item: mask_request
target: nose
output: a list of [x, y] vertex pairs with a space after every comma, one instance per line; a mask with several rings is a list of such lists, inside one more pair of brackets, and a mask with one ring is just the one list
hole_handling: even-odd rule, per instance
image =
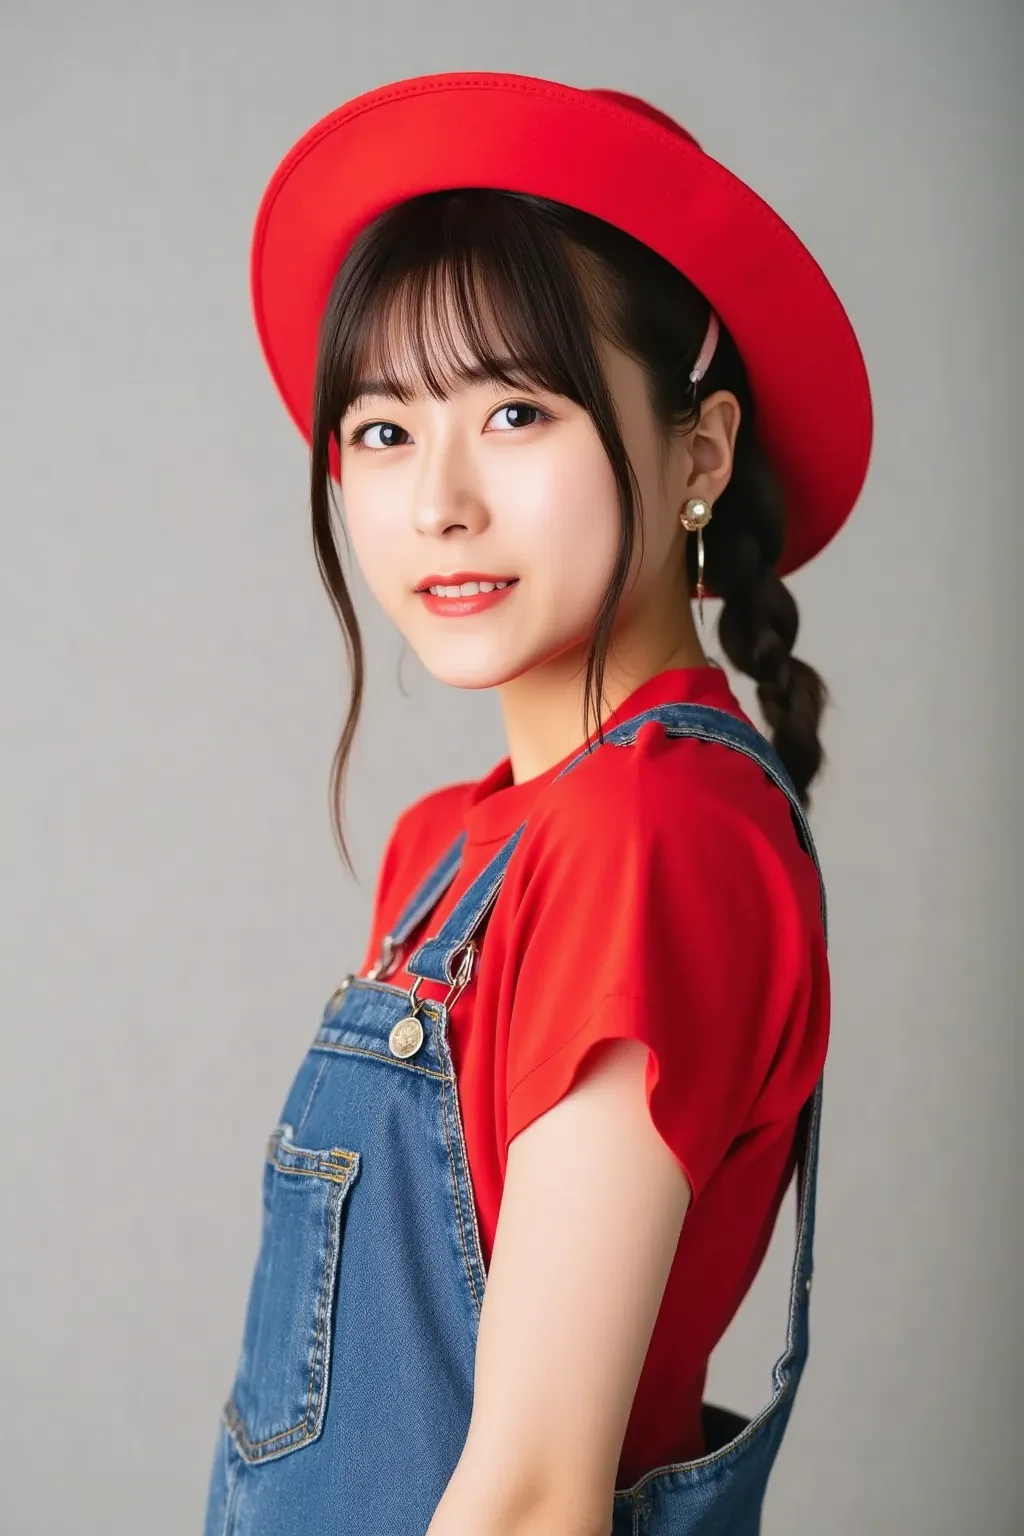
[[444, 536], [450, 529], [474, 534], [487, 522], [485, 499], [470, 454], [455, 433], [437, 438], [422, 455], [420, 476], [415, 491], [415, 525], [418, 531], [436, 537]]

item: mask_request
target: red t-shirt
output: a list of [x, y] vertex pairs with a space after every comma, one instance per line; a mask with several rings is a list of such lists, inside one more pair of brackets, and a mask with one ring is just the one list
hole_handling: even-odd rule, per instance
[[[651, 721], [631, 746], [602, 746], [556, 783], [552, 781], [576, 751], [536, 778], [513, 785], [507, 758], [481, 780], [444, 787], [415, 802], [398, 818], [383, 858], [364, 975], [417, 884], [463, 829], [467, 835], [459, 872], [439, 903], [403, 948], [402, 964], [426, 935], [435, 934], [466, 888], [525, 819], [528, 823], [485, 924], [475, 976], [453, 1006], [450, 1033], [485, 1264], [490, 1262], [510, 1139], [567, 1093], [592, 1046], [615, 1037], [637, 1038], [649, 1047], [646, 1087], [652, 1121], [688, 1176], [693, 1193], [631, 1411], [619, 1465], [619, 1487], [655, 1466], [704, 1454], [700, 1412], [708, 1360], [762, 1262], [792, 1165], [796, 1121], [822, 1070], [828, 1037], [829, 984], [816, 871], [796, 836], [787, 802], [755, 763], [730, 748], [667, 736]], [[744, 716], [720, 668], [667, 670], [640, 686], [606, 722], [605, 729], [657, 703], [693, 701]], [[420, 997], [441, 1000], [448, 988], [423, 980]], [[386, 979], [402, 987], [413, 980], [401, 967]]]

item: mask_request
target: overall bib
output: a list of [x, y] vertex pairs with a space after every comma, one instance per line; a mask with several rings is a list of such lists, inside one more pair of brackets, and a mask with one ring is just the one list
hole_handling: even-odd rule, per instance
[[[348, 976], [332, 996], [270, 1138], [264, 1167], [262, 1228], [235, 1379], [216, 1446], [204, 1536], [424, 1536], [462, 1452], [470, 1422], [477, 1329], [486, 1281], [456, 1084], [447, 1037], [448, 1010], [470, 976], [480, 931], [526, 823], [522, 824], [468, 889], [436, 935], [422, 943], [406, 964], [409, 974], [451, 986], [444, 1003], [423, 1000], [378, 978]], [[820, 1081], [801, 1120], [798, 1221], [785, 1350], [774, 1366], [771, 1401], [750, 1423], [719, 1408], [705, 1408], [708, 1451], [700, 1460], [655, 1468], [613, 1496], [610, 1536], [757, 1536], [767, 1482], [806, 1359], [821, 1086]], [[788, 800], [802, 845], [818, 866], [805, 816], [785, 771], [763, 736], [729, 714], [703, 705], [654, 706], [613, 728], [596, 750], [629, 749], [642, 725], [657, 720], [669, 737], [690, 737], [752, 757]], [[458, 871], [461, 835], [414, 894], [389, 938], [392, 954], [433, 908]], [[568, 773], [588, 754], [584, 748], [561, 772]]]

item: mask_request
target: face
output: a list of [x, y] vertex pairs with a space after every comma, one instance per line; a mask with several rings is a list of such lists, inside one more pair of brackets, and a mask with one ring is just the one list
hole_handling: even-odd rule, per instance
[[[559, 395], [489, 382], [465, 384], [441, 402], [424, 392], [407, 405], [387, 396], [363, 396], [341, 421], [341, 485], [349, 537], [368, 586], [428, 670], [440, 681], [462, 688], [497, 687], [528, 674], [584, 658], [618, 547], [620, 515], [615, 480], [596, 428], [582, 407]], [[613, 645], [620, 655], [652, 646], [664, 659], [691, 627], [679, 511], [701, 476], [691, 445], [667, 455], [649, 406], [643, 370], [632, 358], [601, 341], [599, 353], [637, 480], [643, 531], [616, 620]], [[461, 584], [479, 579], [510, 584], [481, 602], [423, 595], [426, 583]]]

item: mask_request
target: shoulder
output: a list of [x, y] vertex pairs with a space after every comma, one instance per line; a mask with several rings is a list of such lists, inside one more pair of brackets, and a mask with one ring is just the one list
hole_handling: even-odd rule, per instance
[[667, 881], [679, 888], [692, 875], [703, 889], [731, 887], [738, 881], [777, 900], [780, 886], [792, 886], [801, 901], [818, 896], [817, 870], [798, 839], [789, 802], [756, 761], [734, 748], [691, 738], [669, 736], [655, 720], [642, 725], [633, 744], [603, 743], [545, 788], [535, 806], [523, 839], [520, 861], [524, 874], [556, 864], [584, 878], [586, 871], [641, 875], [647, 889]]
[[798, 839], [786, 797], [757, 763], [733, 748], [669, 736], [653, 722], [628, 747], [605, 743], [545, 789], [508, 867], [510, 952], [515, 971], [509, 1032], [507, 1098], [510, 1135], [566, 1092], [589, 1050], [606, 1038], [635, 1038], [650, 1049], [649, 1102], [654, 1121], [682, 1164], [696, 1195], [748, 1121], [778, 1129], [800, 1110], [820, 1073], [828, 1038], [828, 978], [816, 867]]

